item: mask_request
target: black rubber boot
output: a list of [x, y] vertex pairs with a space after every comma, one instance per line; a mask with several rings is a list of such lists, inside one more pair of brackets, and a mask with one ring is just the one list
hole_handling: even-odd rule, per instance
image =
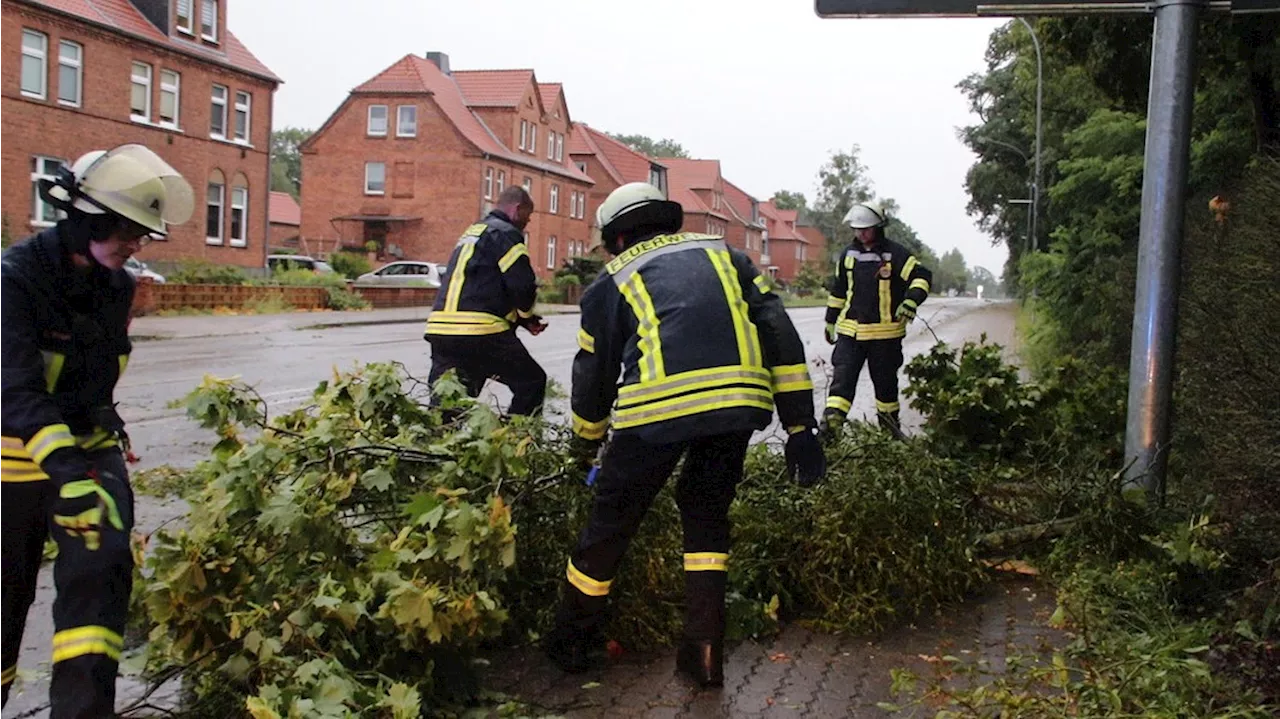
[[601, 659], [601, 649], [590, 639], [575, 635], [571, 632], [555, 629], [547, 638], [543, 646], [544, 651], [553, 664], [566, 673], [573, 674], [582, 673], [598, 665]]
[[878, 422], [880, 427], [891, 434], [894, 438], [900, 441], [905, 441], [906, 437], [901, 429], [898, 410], [893, 412], [878, 412]]
[[723, 642], [706, 640], [687, 640], [682, 641], [677, 654], [677, 672], [703, 688], [723, 686]]

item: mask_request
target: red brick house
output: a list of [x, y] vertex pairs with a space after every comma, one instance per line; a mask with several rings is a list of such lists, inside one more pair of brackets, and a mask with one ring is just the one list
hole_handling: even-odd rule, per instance
[[725, 236], [732, 218], [724, 196], [724, 190], [718, 160], [697, 160], [677, 158], [662, 158], [668, 169], [669, 198], [680, 203], [684, 210], [684, 222], [681, 231], [713, 234]]
[[764, 218], [760, 213], [760, 202], [727, 180], [723, 182], [726, 203], [732, 220], [729, 224], [726, 240], [732, 246], [745, 252], [761, 271], [765, 272], [770, 262], [769, 254], [764, 251], [763, 235], [766, 229]]
[[299, 204], [288, 192], [271, 191], [269, 199], [269, 245], [271, 249], [282, 248], [295, 248], [299, 246], [299, 238], [301, 222], [301, 210]]
[[827, 266], [830, 260], [828, 254], [828, 241], [824, 233], [816, 226], [802, 224], [798, 222], [795, 229], [799, 235], [808, 241], [801, 261], [816, 263], [821, 274], [826, 274], [832, 270]]
[[[761, 211], [766, 223], [765, 243], [770, 260], [767, 264], [770, 274], [784, 283], [791, 283], [796, 279], [801, 265], [810, 260], [823, 261], [822, 248], [812, 249], [813, 241], [797, 227], [798, 211], [779, 209], [772, 200], [761, 204]], [[817, 237], [822, 237], [819, 230]]]
[[668, 191], [667, 169], [662, 160], [651, 158], [606, 134], [580, 122], [575, 122], [569, 137], [569, 151], [571, 159], [579, 170], [594, 179], [596, 183], [590, 191], [588, 197], [587, 216], [589, 223], [594, 224], [595, 211], [607, 196], [621, 185], [633, 182], [646, 182], [660, 189], [666, 195]]
[[527, 231], [531, 259], [539, 275], [551, 275], [572, 250], [585, 250], [588, 240], [587, 197], [594, 181], [570, 162], [565, 148], [572, 123], [560, 84], [538, 84], [533, 70], [452, 71], [444, 53], [428, 53], [426, 58], [408, 55], [354, 90], [303, 147], [302, 241], [308, 245], [357, 247], [376, 246], [381, 257], [445, 262], [463, 229], [488, 212], [501, 190], [512, 184], [522, 184], [534, 198], [536, 209]]
[[252, 268], [264, 267], [268, 236], [269, 151], [274, 91], [281, 81], [228, 30], [228, 0], [2, 0], [3, 98], [2, 184], [0, 196], [5, 224], [15, 240], [55, 223], [59, 213], [37, 196], [36, 181], [87, 152], [130, 142], [147, 145], [185, 176], [194, 190], [196, 209], [190, 221], [145, 249], [142, 258], [153, 264], [194, 257]]

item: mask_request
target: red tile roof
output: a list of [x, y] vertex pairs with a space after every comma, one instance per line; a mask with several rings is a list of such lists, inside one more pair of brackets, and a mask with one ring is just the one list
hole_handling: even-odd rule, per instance
[[827, 238], [820, 229], [814, 226], [797, 226], [797, 232], [802, 240], [811, 245], [824, 246], [827, 244]]
[[[434, 63], [422, 57], [409, 54], [382, 72], [354, 89], [352, 93], [420, 93], [429, 95], [464, 138], [482, 152], [524, 166], [547, 171], [590, 184], [595, 184], [587, 175], [568, 165], [542, 161], [530, 155], [510, 151], [468, 105], [460, 86], [455, 79], [460, 72], [455, 71], [449, 75], [443, 74]], [[336, 110], [334, 115], [311, 137], [315, 138], [323, 133], [337, 114]]]
[[719, 160], [686, 159], [682, 158], [664, 158], [663, 161], [669, 169], [669, 175], [678, 173], [684, 178], [688, 186], [694, 189], [715, 189], [717, 181], [721, 178], [720, 165]]
[[755, 199], [733, 183], [727, 180], [723, 180], [724, 194], [725, 200], [739, 221], [748, 226], [752, 225], [752, 213], [751, 209], [752, 203]]
[[663, 162], [667, 165], [668, 171], [669, 197], [682, 205], [686, 214], [706, 214], [728, 221], [729, 216], [719, 211], [712, 210], [693, 190], [697, 189], [709, 189], [714, 187], [714, 175], [710, 182], [707, 181], [705, 167], [712, 166], [718, 176], [719, 161], [684, 160], [673, 158], [664, 158]]
[[518, 107], [534, 77], [534, 71], [530, 69], [517, 69], [515, 70], [485, 70], [453, 71], [452, 76], [465, 99], [467, 105], [474, 107]]
[[211, 46], [170, 35], [155, 26], [128, 0], [22, 0], [26, 3], [69, 16], [132, 37], [148, 41], [199, 59], [218, 64], [278, 83], [284, 82], [260, 61], [228, 30], [219, 46]]
[[299, 204], [289, 193], [284, 192], [270, 191], [269, 198], [268, 215], [270, 224], [278, 224], [296, 226], [301, 226], [301, 210]]
[[584, 136], [584, 143], [591, 147], [594, 152], [578, 154], [595, 154], [615, 182], [622, 184], [630, 182], [649, 182], [651, 166], [656, 164], [660, 167], [665, 167], [666, 159], [659, 160], [651, 158], [635, 150], [618, 140], [583, 123], [574, 123], [575, 134], [579, 133]]
[[808, 240], [801, 236], [793, 229], [787, 225], [788, 218], [793, 224], [798, 214], [795, 210], [782, 210], [775, 205], [772, 199], [767, 202], [761, 203], [760, 208], [761, 214], [765, 220], [770, 241], [797, 241], [808, 245]]

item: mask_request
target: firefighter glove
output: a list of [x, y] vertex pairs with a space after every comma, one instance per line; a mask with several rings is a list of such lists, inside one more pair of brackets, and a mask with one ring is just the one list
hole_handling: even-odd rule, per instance
[[917, 304], [912, 299], [906, 299], [900, 304], [895, 313], [895, 320], [910, 322], [914, 320], [916, 316], [916, 312]]
[[586, 470], [597, 460], [603, 446], [603, 440], [591, 440], [575, 435], [570, 442], [570, 454], [576, 466]]
[[124, 531], [125, 525], [115, 498], [103, 484], [114, 485], [121, 482], [108, 472], [97, 476], [84, 478], [61, 485], [53, 516], [54, 524], [63, 528], [70, 536], [81, 536], [88, 550], [95, 551], [101, 546], [101, 532], [105, 523], [115, 530]]
[[526, 317], [521, 317], [517, 322], [518, 326], [523, 327], [533, 335], [538, 335], [548, 326], [540, 315], [533, 314]]
[[835, 324], [827, 324], [825, 328], [825, 338], [828, 344], [832, 345], [836, 344], [838, 337]]
[[811, 487], [825, 476], [826, 468], [825, 454], [814, 429], [806, 427], [789, 435], [785, 449], [785, 455], [788, 471], [796, 482], [802, 487]]

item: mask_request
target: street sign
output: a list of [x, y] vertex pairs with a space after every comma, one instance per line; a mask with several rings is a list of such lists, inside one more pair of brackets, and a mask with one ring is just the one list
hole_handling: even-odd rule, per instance
[[[815, 9], [818, 16], [824, 18], [910, 17], [1040, 16], [1094, 14], [1146, 14], [1151, 12], [1157, 3], [1148, 1], [1122, 0], [1021, 0], [1014, 2], [971, 0], [815, 0]], [[1202, 5], [1209, 10], [1241, 14], [1280, 11], [1280, 0], [1209, 0]]]

